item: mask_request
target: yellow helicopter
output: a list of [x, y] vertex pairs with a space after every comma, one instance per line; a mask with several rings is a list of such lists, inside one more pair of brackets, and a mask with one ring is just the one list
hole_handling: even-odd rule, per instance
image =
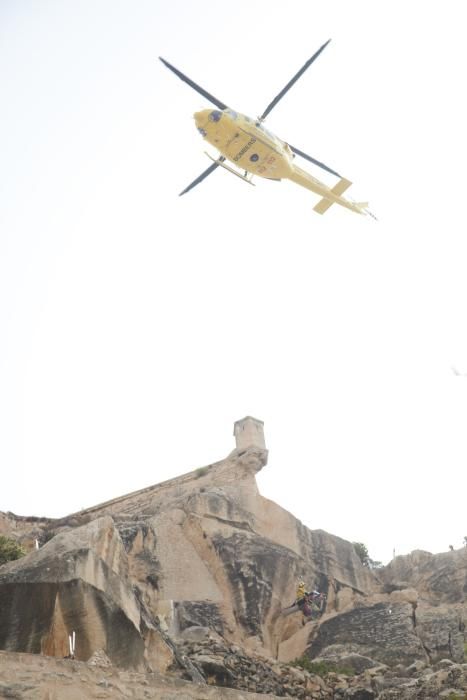
[[[214, 162], [179, 194], [183, 195], [197, 185], [220, 166], [250, 184], [254, 175], [273, 180], [288, 179], [318, 194], [321, 198], [314, 208], [316, 212], [322, 214], [333, 204], [338, 204], [359, 214], [371, 214], [367, 209], [368, 203], [356, 203], [341, 196], [352, 183], [323, 163], [277, 137], [262, 125], [266, 117], [293, 85], [316, 59], [328, 44], [329, 40], [320, 47], [270, 103], [259, 118], [252, 119], [231, 109], [164, 59], [159, 57], [162, 62], [181, 79], [215, 105], [218, 109], [205, 109], [194, 114], [195, 123], [202, 136], [220, 152], [219, 158], [215, 159], [207, 153], [205, 154]], [[339, 178], [338, 182], [331, 188], [294, 163], [295, 154], [300, 156]], [[225, 163], [226, 159], [244, 172], [239, 172]]]

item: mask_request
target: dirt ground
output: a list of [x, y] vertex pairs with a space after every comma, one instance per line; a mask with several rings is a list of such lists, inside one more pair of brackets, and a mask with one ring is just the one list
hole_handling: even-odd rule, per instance
[[275, 696], [241, 692], [234, 690], [190, 683], [153, 673], [133, 673], [106, 667], [92, 666], [84, 662], [38, 655], [0, 651], [0, 697], [12, 700], [96, 700], [127, 698], [138, 700], [261, 700], [271, 699]]

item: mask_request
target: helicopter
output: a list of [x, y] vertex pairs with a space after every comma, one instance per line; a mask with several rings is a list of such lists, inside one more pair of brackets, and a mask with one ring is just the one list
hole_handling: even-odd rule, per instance
[[[194, 188], [220, 166], [253, 186], [252, 176], [258, 176], [271, 180], [288, 179], [322, 197], [312, 209], [319, 214], [325, 213], [334, 203], [360, 214], [367, 214], [374, 216], [369, 211], [367, 202], [354, 202], [341, 196], [353, 184], [333, 169], [279, 138], [263, 126], [264, 121], [271, 111], [322, 52], [331, 41], [329, 38], [307, 61], [270, 103], [259, 117], [253, 119], [237, 112], [211, 94], [163, 58], [159, 57], [163, 64], [182, 80], [213, 104], [217, 109], [204, 109], [194, 113], [195, 124], [202, 137], [220, 152], [216, 160], [208, 152], [204, 153], [214, 162], [181, 192], [180, 196]], [[294, 163], [296, 154], [338, 178], [338, 182], [331, 188]], [[239, 168], [240, 172], [226, 163], [226, 160]]]

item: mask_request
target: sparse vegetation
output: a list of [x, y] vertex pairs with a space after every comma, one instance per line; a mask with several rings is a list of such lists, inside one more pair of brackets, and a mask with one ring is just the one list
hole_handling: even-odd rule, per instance
[[323, 677], [329, 673], [335, 673], [343, 675], [351, 676], [355, 675], [355, 671], [349, 667], [340, 667], [332, 663], [323, 661], [317, 662], [313, 662], [310, 658], [305, 655], [291, 662], [292, 666], [298, 667], [310, 673]]
[[360, 542], [352, 542], [355, 550], [363, 565], [364, 566], [371, 569], [378, 568], [382, 567], [382, 562], [371, 559], [368, 552], [366, 545]]
[[202, 467], [195, 470], [195, 474], [196, 478], [199, 478], [207, 474], [208, 472], [208, 467]]
[[14, 540], [10, 538], [0, 535], [0, 566], [10, 561], [19, 559], [26, 554], [25, 550]]

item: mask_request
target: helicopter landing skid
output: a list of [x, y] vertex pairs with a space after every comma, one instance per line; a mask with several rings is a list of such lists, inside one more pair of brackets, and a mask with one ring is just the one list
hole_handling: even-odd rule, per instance
[[216, 159], [209, 154], [210, 153], [205, 152], [209, 159], [224, 168], [244, 181], [250, 185], [255, 186], [255, 185], [246, 175], [242, 175], [226, 164], [218, 159]]

